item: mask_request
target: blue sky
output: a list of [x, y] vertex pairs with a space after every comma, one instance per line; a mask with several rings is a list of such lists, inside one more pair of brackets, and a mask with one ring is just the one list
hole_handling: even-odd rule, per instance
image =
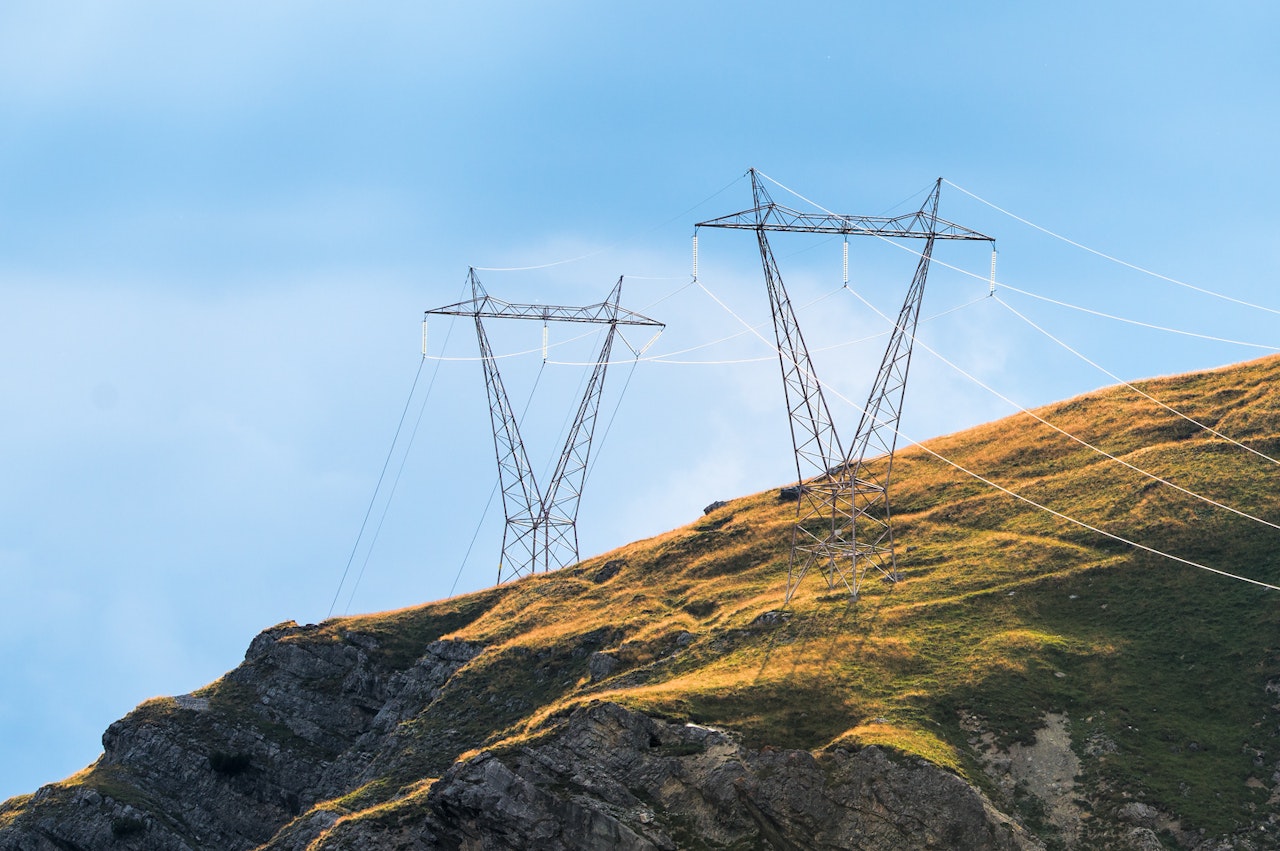
[[[864, 3], [306, 3], [19, 2], [0, 7], [0, 380], [8, 414], [0, 423], [0, 653], [0, 799], [66, 776], [95, 759], [104, 727], [146, 697], [191, 691], [236, 665], [256, 631], [283, 620], [370, 611], [419, 603], [492, 583], [502, 522], [497, 506], [480, 518], [496, 477], [479, 364], [466, 360], [426, 361], [372, 524], [382, 524], [371, 555], [366, 544], [339, 585], [420, 362], [421, 311], [460, 299], [468, 267], [552, 267], [480, 274], [489, 291], [512, 302], [595, 303], [624, 274], [624, 304], [669, 324], [652, 356], [739, 334], [743, 327], [689, 280], [693, 223], [750, 206], [749, 166], [838, 213], [906, 212], [938, 175], [1022, 217], [1105, 253], [1232, 298], [1280, 309], [1276, 288], [1277, 10], [1273, 3], [986, 3], [904, 7]], [[642, 363], [612, 367], [603, 408], [619, 410], [590, 475], [579, 523], [585, 556], [694, 520], [708, 502], [786, 483], [794, 473], [775, 359], [751, 334], [681, 355]], [[998, 237], [1000, 281], [1073, 305], [1258, 346], [1236, 346], [1125, 325], [1002, 290], [1005, 299], [1125, 380], [1250, 360], [1278, 344], [1275, 316], [1144, 275], [1061, 242], [947, 185], [941, 215]], [[933, 270], [926, 305], [921, 340], [1022, 406], [1037, 405], [1113, 383], [984, 296], [989, 257], [979, 246], [942, 246]], [[840, 289], [840, 242], [810, 236], [774, 242], [782, 268], [825, 381], [857, 400], [878, 361], [883, 322]], [[921, 440], [1014, 412], [1011, 407], [925, 352], [916, 353], [903, 431]], [[769, 320], [751, 235], [705, 230], [700, 239], [700, 280], [749, 324]], [[546, 463], [584, 370], [552, 363], [538, 383], [525, 434], [535, 466]], [[851, 242], [851, 284], [884, 311], [895, 311], [915, 262], [892, 245]], [[441, 320], [430, 325], [432, 356], [475, 358], [474, 333]], [[540, 346], [540, 326], [493, 323], [494, 347], [510, 354]], [[542, 360], [537, 354], [503, 360], [511, 396], [523, 405]], [[595, 340], [553, 326], [554, 361], [583, 361]], [[857, 412], [836, 403], [836, 418], [851, 431]]]

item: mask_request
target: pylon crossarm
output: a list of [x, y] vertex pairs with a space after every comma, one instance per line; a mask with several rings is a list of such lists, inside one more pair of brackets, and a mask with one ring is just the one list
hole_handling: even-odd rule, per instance
[[[473, 267], [468, 273], [472, 299], [425, 312], [429, 315], [469, 316], [475, 321], [486, 384], [505, 518], [498, 582], [537, 571], [563, 567], [578, 561], [577, 514], [586, 475], [605, 374], [614, 340], [623, 324], [665, 328], [664, 324], [620, 307], [622, 280], [621, 276], [604, 301], [584, 307], [508, 303], [487, 294]], [[559, 460], [545, 493], [539, 489], [521, 439], [518, 421], [510, 405], [482, 320], [488, 318], [512, 318], [605, 324], [610, 326]]]
[[[773, 201], [755, 169], [750, 169], [754, 204], [752, 208], [701, 222], [695, 225], [695, 230], [703, 227], [766, 231], [878, 236], [896, 238], [936, 239], [996, 242], [993, 237], [938, 217], [936, 200], [941, 182], [940, 177], [931, 196], [921, 210], [895, 217], [844, 215], [823, 211], [815, 213], [799, 211]], [[927, 209], [933, 201], [932, 210]]]
[[586, 323], [666, 328], [665, 324], [619, 306], [613, 300], [585, 307], [577, 307], [554, 305], [509, 303], [484, 294], [469, 300], [426, 311], [427, 315], [473, 316], [483, 318], [506, 318], [578, 323]]
[[937, 231], [930, 231], [928, 224], [928, 216], [920, 211], [896, 217], [850, 216], [825, 213], [805, 213], [771, 201], [761, 206], [697, 223], [694, 228], [714, 228], [831, 234], [879, 236], [894, 238], [934, 239], [996, 242], [994, 238], [946, 220], [937, 218]]
[[[887, 493], [912, 350], [932, 250], [937, 240], [995, 241], [993, 237], [937, 217], [941, 178], [918, 211], [900, 216], [854, 216], [800, 211], [774, 202], [755, 169], [751, 169], [752, 208], [698, 223], [695, 227], [755, 230], [771, 304], [799, 482], [785, 605], [789, 604], [798, 585], [813, 565], [820, 565], [831, 589], [842, 582], [856, 598], [864, 574], [872, 567], [894, 582], [898, 577]], [[796, 232], [924, 239], [924, 249], [854, 437], [844, 453], [768, 241], [768, 232]], [[869, 470], [868, 458], [885, 456], [884, 466]]]

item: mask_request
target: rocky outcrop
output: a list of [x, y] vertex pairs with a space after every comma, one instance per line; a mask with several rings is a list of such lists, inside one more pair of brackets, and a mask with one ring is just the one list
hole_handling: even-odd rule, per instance
[[[608, 702], [579, 708], [547, 725], [532, 743], [455, 758], [482, 744], [483, 730], [460, 723], [476, 704], [457, 681], [484, 648], [464, 641], [431, 641], [412, 663], [392, 664], [374, 635], [284, 624], [255, 638], [242, 665], [201, 693], [148, 702], [106, 730], [102, 757], [86, 774], [0, 808], [0, 851], [70, 851], [107, 848], [183, 851], [202, 849], [506, 849], [849, 848], [1029, 849], [1037, 843], [965, 781], [925, 761], [896, 756], [879, 748], [837, 749], [814, 756], [805, 750], [746, 749], [731, 732], [655, 719]], [[581, 651], [582, 674], [600, 674], [600, 655]], [[444, 772], [432, 783], [431, 765]]]
[[253, 640], [244, 663], [203, 693], [148, 702], [108, 728], [103, 737], [104, 753], [79, 784], [55, 784], [41, 789], [7, 825], [0, 819], [0, 851], [62, 851], [111, 847], [115, 844], [138, 849], [248, 849], [272, 840], [280, 828], [325, 799], [346, 793], [362, 784], [365, 772], [377, 772], [376, 764], [398, 722], [418, 714], [436, 699], [451, 676], [481, 651], [480, 646], [454, 641], [432, 641], [418, 660], [405, 670], [390, 669], [380, 661], [376, 638], [356, 633], [341, 634], [338, 640], [307, 640], [315, 628], [289, 624], [270, 629]]
[[[385, 848], [582, 849], [606, 848], [651, 851], [685, 848], [880, 849], [1029, 849], [1041, 846], [959, 778], [923, 760], [896, 758], [880, 748], [837, 749], [815, 756], [805, 751], [744, 748], [731, 733], [689, 724], [666, 723], [607, 702], [575, 711], [539, 743], [504, 752], [483, 752], [452, 767], [423, 797], [410, 799], [368, 818], [353, 817], [325, 831], [313, 848], [360, 851]], [[272, 851], [301, 851], [308, 845], [291, 841], [270, 844]]]

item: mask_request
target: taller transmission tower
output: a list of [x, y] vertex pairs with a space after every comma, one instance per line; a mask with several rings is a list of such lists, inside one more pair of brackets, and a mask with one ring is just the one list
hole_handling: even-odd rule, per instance
[[[993, 238], [937, 217], [941, 177], [919, 211], [898, 217], [858, 216], [801, 212], [774, 202], [754, 168], [750, 172], [754, 204], [753, 208], [696, 224], [695, 229], [704, 227], [755, 230], [772, 312], [798, 474], [798, 499], [789, 564], [785, 606], [811, 567], [819, 565], [831, 590], [841, 582], [855, 599], [868, 569], [874, 569], [891, 582], [898, 580], [888, 497], [888, 488], [915, 332], [934, 243], [938, 240], [976, 240], [994, 243]], [[766, 234], [770, 231], [924, 239], [924, 247], [852, 442], [846, 451], [842, 445]]]
[[[584, 307], [508, 303], [487, 294], [473, 268], [468, 273], [472, 299], [425, 312], [425, 316], [434, 315], [467, 316], [474, 319], [484, 372], [505, 517], [502, 551], [497, 582], [567, 566], [579, 561], [576, 523], [605, 376], [618, 326], [666, 327], [657, 321], [620, 307], [621, 276], [604, 302]], [[486, 318], [540, 319], [545, 325], [549, 322], [591, 323], [609, 326], [554, 472], [544, 490], [539, 487], [521, 438], [518, 420], [510, 404], [482, 321]]]

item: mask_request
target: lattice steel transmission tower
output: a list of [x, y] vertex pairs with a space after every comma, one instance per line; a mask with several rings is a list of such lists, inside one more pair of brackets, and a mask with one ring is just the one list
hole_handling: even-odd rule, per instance
[[[468, 273], [472, 299], [425, 312], [425, 316], [433, 315], [466, 316], [474, 319], [484, 372], [505, 517], [501, 559], [498, 570], [498, 581], [571, 565], [579, 561], [576, 522], [590, 457], [590, 452], [607, 367], [619, 326], [645, 326], [663, 329], [664, 324], [620, 307], [621, 276], [604, 302], [584, 307], [508, 303], [487, 294], [473, 268]], [[539, 487], [521, 438], [518, 419], [510, 404], [482, 319], [486, 318], [532, 319], [547, 322], [592, 323], [608, 326], [554, 472], [544, 490]]]
[[[797, 516], [793, 529], [785, 606], [811, 567], [819, 566], [832, 590], [841, 582], [856, 599], [867, 571], [873, 568], [889, 581], [899, 580], [887, 495], [914, 337], [934, 243], [938, 240], [975, 240], [995, 243], [993, 238], [937, 217], [941, 177], [919, 211], [898, 217], [858, 216], [801, 212], [774, 202], [762, 183], [759, 172], [750, 170], [754, 205], [751, 209], [699, 223], [695, 227], [755, 230], [771, 307], [798, 474]], [[846, 451], [843, 447], [767, 237], [769, 231], [873, 236], [925, 240], [915, 274], [902, 306], [856, 432]]]

